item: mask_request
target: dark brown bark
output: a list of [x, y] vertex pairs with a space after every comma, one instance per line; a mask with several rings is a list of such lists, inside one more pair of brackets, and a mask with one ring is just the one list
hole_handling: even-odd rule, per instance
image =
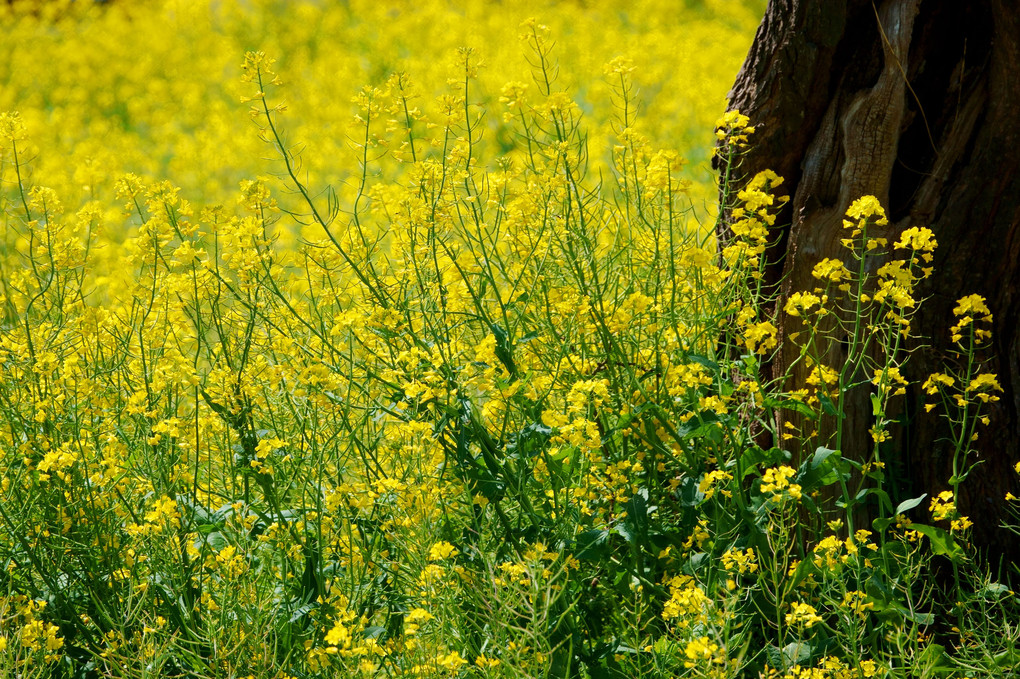
[[[759, 130], [742, 169], [749, 175], [769, 167], [785, 178], [791, 200], [778, 223], [790, 224], [771, 251], [767, 280], [782, 295], [815, 287], [810, 271], [823, 257], [841, 258], [841, 219], [850, 202], [863, 194], [875, 194], [888, 209], [891, 236], [910, 226], [929, 226], [939, 242], [934, 275], [919, 292], [929, 297], [914, 320], [915, 332], [931, 340], [910, 359], [908, 374], [915, 382], [942, 368], [951, 348], [948, 330], [957, 298], [974, 292], [985, 297], [994, 315], [994, 357], [990, 369], [997, 373], [1005, 393], [991, 409], [991, 422], [975, 444], [983, 461], [961, 488], [960, 507], [975, 521], [975, 543], [1020, 562], [1017, 540], [996, 527], [1006, 518], [1004, 496], [1008, 491], [1020, 495], [1013, 466], [1020, 458], [1020, 277], [1020, 5], [1013, 0], [936, 1], [930, 0], [772, 0], [731, 94], [731, 106], [748, 115]], [[908, 425], [896, 433], [892, 471], [903, 494], [944, 490], [951, 473], [951, 452], [941, 420], [923, 411], [921, 394], [914, 390], [903, 405]], [[871, 410], [866, 389], [848, 395], [845, 455], [860, 458], [870, 447]], [[771, 369], [778, 376], [792, 360], [788, 342]], [[794, 370], [794, 381], [803, 380], [803, 370]]]

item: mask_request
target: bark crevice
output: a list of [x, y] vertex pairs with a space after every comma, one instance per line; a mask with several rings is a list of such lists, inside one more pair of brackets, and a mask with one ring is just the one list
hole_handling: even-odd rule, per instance
[[[768, 167], [784, 177], [791, 200], [779, 222], [789, 224], [769, 253], [766, 283], [782, 295], [815, 286], [809, 272], [820, 259], [840, 256], [842, 214], [851, 201], [864, 194], [878, 195], [890, 215], [889, 237], [912, 225], [932, 227], [940, 244], [935, 260], [936, 274], [919, 293], [929, 297], [915, 320], [915, 332], [930, 338], [930, 346], [915, 346], [907, 375], [921, 381], [944, 364], [951, 349], [948, 331], [956, 298], [973, 293], [985, 296], [996, 317], [993, 329], [997, 356], [992, 365], [1006, 393], [991, 410], [992, 422], [977, 443], [983, 463], [964, 484], [960, 508], [975, 515], [975, 541], [997, 553], [1020, 559], [1020, 546], [996, 528], [1004, 518], [1004, 493], [1020, 494], [1013, 466], [1020, 457], [1020, 332], [1020, 273], [1020, 157], [1020, 5], [1004, 0], [947, 3], [913, 0], [772, 0], [749, 54], [731, 92], [731, 106], [750, 116], [759, 133], [742, 169], [749, 176]], [[907, 424], [887, 449], [910, 477], [901, 486], [933, 492], [945, 488], [951, 462], [944, 423], [923, 413], [922, 394], [909, 394], [902, 407]], [[849, 398], [854, 435], [844, 441], [844, 454], [860, 457], [869, 449], [867, 392]], [[779, 375], [794, 358], [788, 348], [769, 369]], [[794, 382], [806, 376], [795, 370]]]

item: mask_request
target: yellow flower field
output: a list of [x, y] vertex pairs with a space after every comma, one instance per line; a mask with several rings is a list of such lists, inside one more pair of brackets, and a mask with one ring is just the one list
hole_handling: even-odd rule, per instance
[[[847, 214], [846, 259], [819, 264], [816, 289], [797, 292], [780, 309], [759, 282], [784, 192], [776, 173], [740, 177], [740, 153], [754, 138], [753, 121], [726, 108], [726, 95], [765, 7], [757, 0], [554, 2], [115, 2], [17, 2], [0, 6], [0, 159], [0, 674], [14, 677], [174, 677], [288, 679], [311, 677], [936, 677], [962, 666], [1013, 662], [1015, 628], [996, 622], [1015, 606], [1003, 585], [968, 581], [967, 520], [954, 503], [960, 480], [930, 502], [931, 526], [920, 522], [925, 496], [894, 503], [883, 487], [881, 449], [893, 402], [906, 388], [899, 354], [936, 241], [929, 229], [913, 228], [890, 246], [867, 236], [886, 214], [873, 197], [860, 197]], [[1002, 387], [975, 359], [926, 381], [960, 432], [971, 432]], [[841, 392], [865, 368], [876, 389], [873, 459], [842, 459], [838, 436], [818, 424], [843, 406]], [[778, 313], [798, 322], [809, 387], [789, 393], [760, 375], [778, 345]], [[961, 299], [952, 331], [962, 354], [973, 358], [989, 339], [983, 299]], [[955, 609], [939, 610], [927, 583], [933, 554], [953, 563]], [[827, 350], [843, 333], [855, 344], [855, 366], [826, 365]], [[853, 524], [852, 504], [870, 495], [881, 514], [869, 527]], [[933, 637], [950, 617], [960, 643], [953, 658]], [[734, 235], [720, 250], [712, 237], [721, 204]], [[711, 154], [735, 172], [720, 192]], [[798, 413], [803, 428], [778, 426], [780, 408]], [[891, 256], [875, 273], [864, 264], [874, 249]], [[762, 431], [793, 447], [759, 447]]]
[[633, 61], [641, 129], [654, 146], [679, 149], [698, 165], [697, 181], [713, 182], [704, 166], [712, 126], [725, 107], [725, 95], [750, 43], [764, 3], [713, 0], [685, 5], [669, 2], [540, 3], [444, 2], [256, 2], [133, 2], [81, 8], [70, 2], [39, 3], [41, 14], [64, 17], [55, 22], [5, 9], [0, 110], [20, 110], [30, 141], [24, 151], [33, 158], [33, 180], [57, 190], [68, 204], [112, 197], [114, 182], [123, 173], [170, 179], [196, 204], [231, 203], [239, 181], [275, 171], [238, 102], [252, 93], [240, 81], [240, 59], [254, 48], [273, 56], [286, 85], [275, 104], [286, 103], [288, 140], [303, 147], [303, 169], [310, 185], [343, 184], [358, 174], [356, 142], [361, 133], [352, 99], [365, 85], [389, 90], [392, 75], [404, 72], [418, 97], [413, 106], [430, 115], [440, 111], [440, 96], [451, 93], [450, 79], [462, 80], [456, 49], [474, 48], [477, 73], [470, 96], [471, 104], [488, 111], [484, 125], [494, 153], [506, 153], [514, 143], [502, 120], [501, 91], [508, 83], [523, 82], [536, 92], [519, 34], [522, 21], [535, 16], [556, 37], [557, 87], [575, 98], [586, 114], [594, 151], [605, 153], [611, 140], [612, 85], [604, 79], [604, 66], [618, 56]]

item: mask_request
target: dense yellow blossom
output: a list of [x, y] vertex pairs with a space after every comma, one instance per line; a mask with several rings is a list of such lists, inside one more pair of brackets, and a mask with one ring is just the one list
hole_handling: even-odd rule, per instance
[[[814, 419], [831, 416], [848, 388], [871, 390], [876, 445], [892, 435], [886, 404], [910, 388], [901, 350], [936, 243], [930, 230], [911, 226], [894, 241], [904, 258], [892, 259], [877, 198], [862, 197], [846, 212], [851, 255], [816, 263], [811, 290], [772, 294], [765, 273], [784, 228], [783, 178], [768, 170], [743, 177], [741, 159], [755, 139], [755, 122], [724, 101], [764, 2], [411, 2], [104, 2], [0, 3], [0, 177], [0, 561], [0, 673], [29, 676], [90, 673], [131, 678], [168, 674], [285, 679], [301, 676], [511, 677], [580, 674], [731, 676], [873, 677], [888, 663], [903, 625], [901, 575], [926, 555], [886, 549], [911, 522], [822, 537], [853, 522], [845, 500], [882, 483], [884, 446], [865, 460], [833, 454]], [[1003, 384], [991, 373], [948, 366], [921, 387], [968, 412], [999, 399]], [[987, 345], [991, 313], [980, 296], [960, 299], [951, 333], [961, 348]], [[931, 504], [932, 515], [958, 534], [972, 527], [949, 493]], [[793, 346], [803, 385], [772, 378], [771, 361]], [[829, 342], [867, 345], [867, 360], [833, 362]], [[874, 625], [876, 661], [862, 660], [851, 633]], [[748, 643], [785, 655], [782, 676]], [[804, 416], [803, 429], [784, 419], [788, 408]], [[853, 665], [822, 653], [855, 652]]]

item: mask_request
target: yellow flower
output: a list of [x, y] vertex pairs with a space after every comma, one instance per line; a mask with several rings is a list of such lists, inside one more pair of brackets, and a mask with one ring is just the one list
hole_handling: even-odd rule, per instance
[[925, 227], [912, 227], [903, 231], [900, 238], [893, 246], [898, 249], [909, 249], [917, 252], [921, 252], [921, 259], [925, 262], [931, 262], [932, 258], [931, 252], [938, 246], [937, 242], [932, 231]]
[[707, 661], [709, 664], [725, 662], [723, 658], [718, 657], [720, 649], [719, 645], [710, 641], [706, 635], [688, 642], [685, 649], [685, 654], [688, 659], [684, 664], [686, 668], [693, 668]]
[[841, 260], [826, 258], [816, 264], [812, 271], [813, 277], [822, 280], [833, 283], [841, 283], [849, 280], [851, 276], [850, 272]]
[[726, 112], [716, 123], [716, 138], [732, 147], [743, 148], [747, 147], [748, 135], [754, 132], [755, 128], [749, 124], [749, 118], [735, 110]]
[[526, 93], [529, 86], [525, 83], [513, 81], [505, 84], [501, 89], [500, 103], [504, 104], [510, 111], [517, 111], [523, 109], [526, 102]]
[[19, 141], [25, 138], [25, 126], [19, 111], [0, 113], [0, 142], [9, 143]]
[[678, 624], [682, 627], [688, 627], [694, 621], [698, 621], [704, 619], [712, 601], [694, 582], [689, 576], [676, 576], [668, 583], [671, 594], [670, 599], [666, 601], [663, 608], [662, 617], [667, 621], [679, 618]]
[[874, 603], [867, 601], [868, 594], [858, 590], [848, 591], [844, 596], [842, 606], [855, 615], [863, 619], [866, 615], [866, 611], [874, 609]]
[[735, 571], [739, 573], [755, 573], [758, 569], [757, 557], [753, 549], [749, 548], [742, 552], [736, 550], [730, 549], [722, 555], [721, 560], [723, 567], [728, 571]]
[[[714, 495], [716, 491], [716, 484], [724, 485], [733, 478], [731, 473], [719, 470], [707, 472], [699, 484], [699, 492], [703, 493], [705, 500], [711, 499]], [[731, 492], [723, 490], [723, 494], [728, 497], [731, 496]]]
[[[887, 394], [891, 389], [893, 396], [905, 395], [905, 388], [908, 382], [902, 375], [898, 366], [887, 366], [883, 368], [876, 368], [872, 379], [872, 383], [879, 387], [880, 392]], [[892, 386], [897, 385], [893, 391]]]
[[[877, 217], [876, 223], [880, 225], [886, 224], [887, 221], [884, 210], [876, 197], [872, 195], [867, 195], [861, 197], [854, 201], [846, 211], [846, 215], [852, 219], [862, 220], [872, 217]], [[845, 221], [844, 226], [848, 226]]]
[[459, 670], [462, 666], [467, 664], [467, 662], [456, 650], [451, 652], [437, 657], [437, 663], [442, 667], [448, 670], [455, 671]]
[[825, 386], [830, 387], [836, 384], [839, 378], [839, 373], [834, 369], [824, 365], [818, 364], [813, 366], [811, 371], [805, 381], [808, 384], [817, 387]]
[[635, 67], [633, 63], [633, 59], [626, 57], [618, 56], [606, 63], [603, 70], [606, 75], [629, 75], [635, 71]]
[[326, 643], [332, 646], [341, 647], [349, 647], [352, 639], [349, 631], [345, 625], [338, 620], [336, 623], [325, 636]]
[[772, 502], [779, 503], [784, 499], [784, 494], [795, 500], [799, 500], [802, 495], [801, 485], [790, 483], [790, 479], [796, 474], [796, 470], [785, 465], [779, 467], [767, 469], [763, 474], [760, 489], [763, 494], [773, 493], [771, 498]]
[[244, 61], [242, 65], [243, 76], [241, 81], [248, 82], [256, 82], [260, 74], [263, 75], [274, 75], [270, 68], [275, 63], [275, 59], [268, 57], [263, 51], [250, 51], [245, 54]]
[[459, 553], [455, 546], [448, 542], [444, 541], [440, 541], [431, 546], [429, 554], [429, 561], [441, 561], [449, 558]]
[[483, 654], [479, 654], [475, 660], [475, 665], [484, 669], [491, 669], [500, 665], [501, 661], [497, 658], [488, 657]]
[[821, 568], [825, 567], [831, 569], [847, 561], [848, 557], [842, 554], [844, 543], [835, 536], [828, 536], [819, 542], [813, 549], [815, 556], [813, 560], [815, 566]]
[[928, 395], [933, 395], [938, 393], [939, 385], [951, 388], [955, 383], [955, 379], [948, 375], [941, 373], [932, 373], [922, 385], [922, 389], [925, 390]]
[[983, 373], [975, 377], [969, 384], [967, 390], [970, 391], [1002, 391], [1002, 386], [998, 383], [996, 374]]
[[991, 313], [985, 302], [985, 298], [976, 294], [972, 294], [959, 299], [956, 306], [953, 311], [954, 315], [959, 316], [982, 314], [988, 317]]
[[792, 604], [790, 613], [785, 616], [785, 620], [788, 625], [795, 626], [803, 625], [804, 628], [810, 628], [815, 624], [822, 621], [815, 608], [808, 604], [796, 602]]
[[743, 337], [745, 345], [750, 352], [760, 354], [764, 354], [776, 347], [778, 330], [774, 324], [768, 321], [748, 325], [744, 328]]
[[711, 411], [717, 414], [726, 414], [728, 411], [726, 405], [719, 396], [712, 395], [710, 396], [700, 397], [698, 405], [699, 409], [706, 411]]
[[434, 619], [433, 615], [427, 611], [421, 608], [413, 608], [405, 617], [405, 622], [417, 624]]
[[956, 506], [953, 500], [954, 496], [952, 491], [947, 490], [942, 492], [936, 497], [932, 499], [929, 509], [935, 521], [941, 521], [952, 517], [956, 512]]
[[737, 109], [726, 111], [723, 115], [716, 123], [716, 128], [729, 129], [745, 129], [749, 124], [750, 120], [748, 116], [741, 114]]
[[809, 312], [816, 306], [822, 307], [823, 301], [821, 297], [807, 292], [794, 292], [788, 299], [784, 307], [785, 312], [789, 315], [794, 316], [799, 316], [803, 313]]
[[969, 520], [969, 518], [965, 516], [959, 516], [951, 521], [950, 527], [951, 531], [964, 531], [973, 526], [973, 522]]

